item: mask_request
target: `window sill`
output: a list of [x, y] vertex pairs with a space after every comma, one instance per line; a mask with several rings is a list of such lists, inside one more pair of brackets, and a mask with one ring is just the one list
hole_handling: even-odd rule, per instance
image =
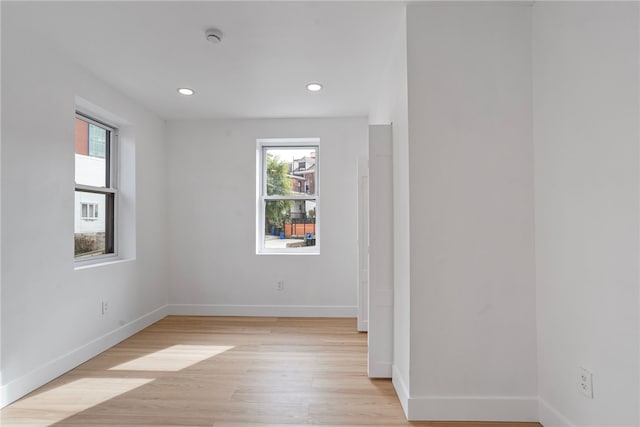
[[136, 258], [120, 258], [116, 256], [110, 257], [104, 257], [99, 259], [83, 260], [74, 260], [74, 270], [83, 270], [98, 267], [106, 266], [134, 261]]
[[310, 251], [312, 250], [307, 251], [301, 250], [292, 251], [282, 250], [272, 249], [274, 250], [267, 250], [263, 249], [256, 252], [257, 255], [295, 255], [321, 255], [319, 250]]

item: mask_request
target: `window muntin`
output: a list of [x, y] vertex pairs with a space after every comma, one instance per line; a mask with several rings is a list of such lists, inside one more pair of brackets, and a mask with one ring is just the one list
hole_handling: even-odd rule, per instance
[[318, 179], [319, 151], [318, 140], [314, 139], [312, 143], [300, 140], [284, 141], [259, 141], [259, 175], [260, 179], [259, 196], [258, 242], [257, 247], [258, 253], [319, 253], [319, 227], [318, 220], [319, 202]]
[[115, 173], [112, 158], [114, 158], [116, 133], [116, 129], [81, 114], [77, 112], [75, 120], [75, 189], [74, 256], [76, 260], [92, 259], [103, 256], [115, 254], [115, 205], [117, 191], [114, 184]]

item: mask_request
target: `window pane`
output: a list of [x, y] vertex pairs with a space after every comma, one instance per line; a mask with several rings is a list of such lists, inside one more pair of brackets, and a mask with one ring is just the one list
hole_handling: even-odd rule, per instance
[[106, 152], [106, 148], [107, 130], [92, 124], [89, 124], [89, 156], [104, 159]]
[[107, 141], [110, 133], [108, 130], [87, 122], [76, 117], [75, 124], [75, 180], [76, 184], [87, 185], [97, 187], [107, 187]]
[[75, 237], [75, 257], [99, 255], [106, 253], [106, 228], [107, 222], [104, 216], [98, 214], [102, 212], [107, 212], [104, 208], [107, 202], [107, 196], [103, 194], [75, 191], [75, 204], [76, 208], [74, 233]]
[[89, 135], [88, 126], [89, 125], [87, 122], [77, 118], [75, 120], [75, 154], [88, 155], [88, 145], [89, 147], [88, 138], [88, 133]]
[[265, 200], [264, 249], [304, 248], [310, 246], [315, 246], [316, 242], [316, 200]]
[[316, 195], [316, 150], [313, 146], [304, 148], [272, 148], [266, 149], [266, 185], [267, 195]]

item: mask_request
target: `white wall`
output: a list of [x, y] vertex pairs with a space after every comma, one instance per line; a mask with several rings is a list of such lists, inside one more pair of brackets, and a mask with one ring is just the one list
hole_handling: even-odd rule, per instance
[[[165, 264], [164, 123], [63, 58], [51, 45], [26, 34], [11, 16], [16, 7], [30, 7], [17, 2], [2, 4], [2, 245], [5, 249], [2, 254], [2, 392], [0, 405], [4, 405], [103, 350], [162, 316], [167, 297]], [[74, 119], [77, 104], [119, 126], [121, 131], [123, 218], [120, 237], [123, 252], [130, 257], [126, 262], [75, 270], [73, 257], [74, 214]], [[101, 300], [109, 301], [109, 314], [101, 316]]]
[[[639, 259], [639, 89], [639, 6], [637, 2], [538, 2], [534, 7], [534, 116], [538, 345], [539, 365], [540, 421], [546, 426], [639, 426], [639, 391], [638, 263]], [[578, 390], [578, 369], [581, 365], [593, 373], [594, 399], [585, 398]]]
[[531, 82], [531, 9], [527, 4], [476, 3], [423, 3], [407, 5], [408, 29], [409, 157], [410, 219], [410, 377], [409, 417], [413, 419], [498, 420], [537, 420], [534, 250]]
[[[170, 302], [172, 313], [252, 315], [355, 316], [357, 303], [357, 162], [359, 157], [366, 156], [368, 128], [366, 118], [345, 118], [341, 119], [305, 119], [174, 121], [167, 123], [169, 191], [170, 206], [169, 217]], [[321, 255], [256, 255], [256, 140], [262, 138], [292, 138], [297, 137], [320, 137]], [[277, 281], [284, 281], [284, 291], [277, 291]]]

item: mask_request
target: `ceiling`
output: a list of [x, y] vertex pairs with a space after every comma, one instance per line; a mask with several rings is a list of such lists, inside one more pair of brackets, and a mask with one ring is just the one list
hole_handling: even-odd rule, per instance
[[[233, 2], [202, 1], [188, 2], [147, 1], [141, 2], [49, 2], [13, 2], [8, 10], [3, 2], [3, 19], [17, 20], [23, 30], [40, 37], [51, 47], [60, 51], [107, 83], [165, 119], [221, 118], [366, 116], [386, 72], [392, 44], [401, 22], [403, 5], [393, 2]], [[205, 29], [216, 27], [224, 32], [223, 43], [214, 44], [205, 40]], [[324, 90], [318, 93], [307, 92], [305, 84], [312, 81], [322, 82]], [[193, 97], [177, 95], [177, 87], [191, 87], [197, 92]]]

